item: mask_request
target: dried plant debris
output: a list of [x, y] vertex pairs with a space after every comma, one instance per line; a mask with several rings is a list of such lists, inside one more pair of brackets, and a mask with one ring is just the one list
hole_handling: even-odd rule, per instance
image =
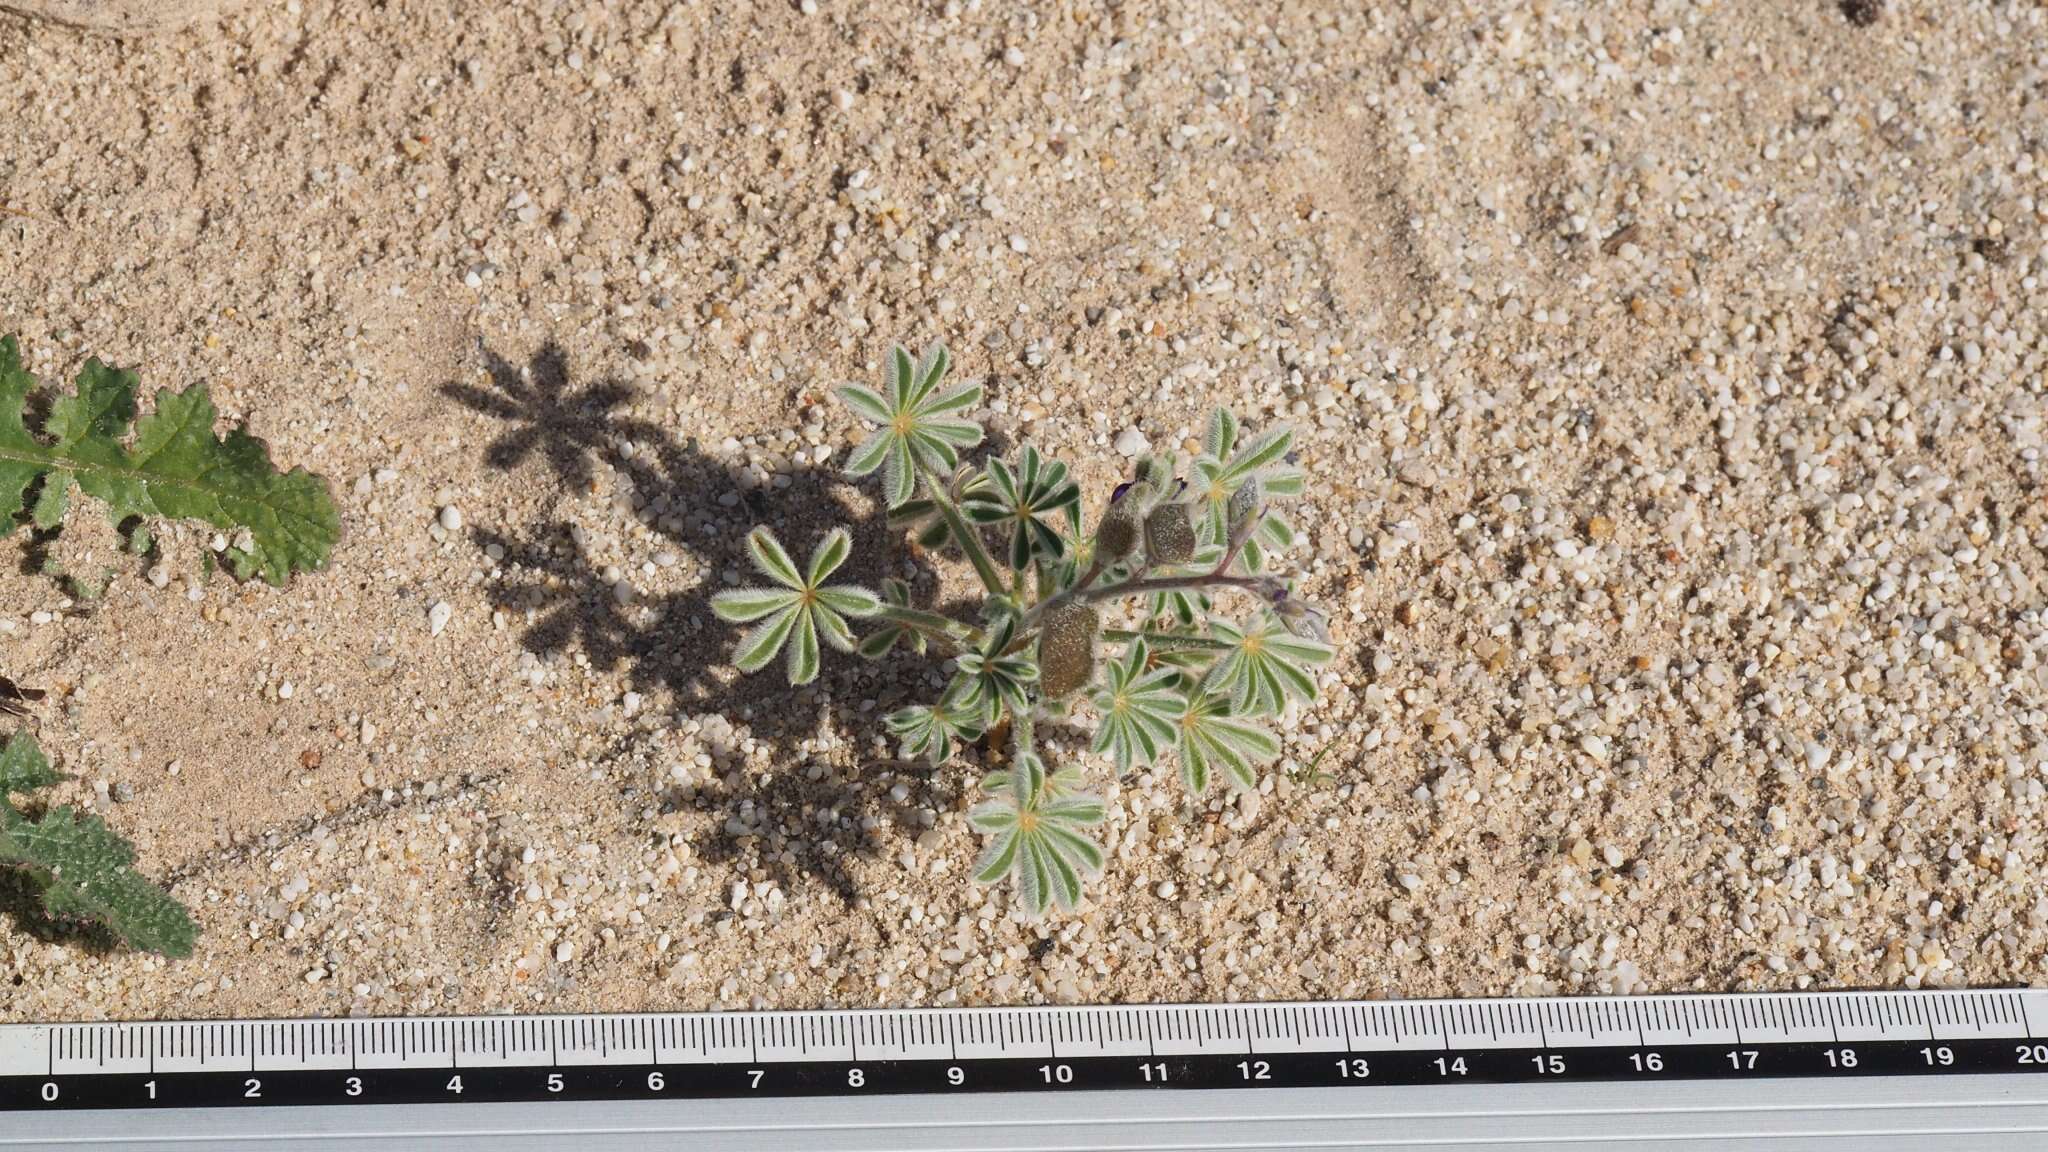
[[101, 924], [129, 946], [174, 957], [190, 955], [198, 930], [184, 908], [162, 890], [133, 870], [133, 848], [99, 818], [62, 805], [32, 814], [16, 806], [15, 797], [58, 784], [65, 777], [53, 770], [33, 739], [19, 732], [0, 751], [0, 866], [24, 870], [45, 911], [54, 918]]
[[10, 678], [0, 674], [0, 715], [21, 717], [29, 714], [29, 706], [42, 700], [45, 695], [44, 690], [22, 687]]
[[137, 374], [90, 359], [76, 377], [73, 393], [49, 396], [47, 415], [33, 432], [26, 421], [36, 380], [24, 367], [15, 337], [0, 337], [0, 535], [10, 531], [24, 513], [40, 530], [60, 527], [75, 490], [102, 502], [114, 523], [178, 520], [203, 522], [228, 535], [222, 558], [238, 579], [256, 576], [281, 586], [293, 572], [323, 568], [339, 536], [339, 516], [324, 480], [302, 469], [280, 474], [272, 465], [265, 444], [238, 427], [221, 439], [212, 431], [217, 414], [204, 385], [177, 392], [158, 390], [152, 411], [138, 418]]

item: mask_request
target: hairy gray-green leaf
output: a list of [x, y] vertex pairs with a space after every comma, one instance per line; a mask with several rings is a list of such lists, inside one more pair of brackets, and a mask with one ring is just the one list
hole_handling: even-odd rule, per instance
[[[973, 872], [976, 882], [989, 885], [1010, 877], [1016, 884], [1020, 902], [1034, 916], [1054, 905], [1070, 910], [1078, 905], [1084, 880], [1102, 870], [1104, 855], [1089, 833], [1106, 815], [1102, 800], [1085, 794], [1060, 794], [1041, 787], [1027, 788], [1013, 784], [995, 792], [993, 799], [969, 812], [969, 824], [991, 837]], [[1016, 776], [1026, 771], [1042, 780], [1045, 772], [1034, 751], [1019, 751]]]
[[[1303, 485], [1302, 472], [1287, 459], [1293, 444], [1292, 432], [1282, 425], [1244, 443], [1240, 441], [1241, 425], [1227, 409], [1212, 411], [1204, 436], [1202, 453], [1193, 461], [1190, 482], [1198, 511], [1196, 530], [1199, 543], [1220, 545], [1231, 537], [1234, 519], [1252, 515], [1273, 499], [1300, 495]], [[1266, 549], [1284, 549], [1293, 536], [1283, 517], [1267, 510], [1245, 541], [1238, 558], [1247, 572], [1263, 570]]]
[[1029, 570], [1035, 560], [1058, 561], [1065, 553], [1067, 535], [1078, 531], [1079, 485], [1069, 479], [1065, 464], [1044, 459], [1033, 445], [1026, 445], [1015, 468], [999, 458], [989, 462], [986, 485], [961, 503], [961, 511], [969, 522], [1009, 533], [1008, 562], [1013, 571]]
[[1100, 717], [1093, 749], [1111, 754], [1121, 775], [1135, 766], [1151, 764], [1161, 748], [1174, 743], [1176, 723], [1186, 704], [1177, 687], [1183, 673], [1171, 666], [1151, 668], [1149, 645], [1142, 639], [1129, 643], [1122, 657], [1109, 665], [1104, 686], [1091, 697]]
[[942, 764], [952, 756], [956, 741], [976, 739], [982, 732], [976, 715], [957, 711], [943, 703], [937, 706], [914, 705], [891, 714], [884, 720], [888, 730], [900, 739], [899, 752], [906, 759], [924, 758], [934, 765]]
[[845, 466], [850, 475], [863, 476], [880, 469], [883, 473], [885, 499], [890, 508], [902, 505], [912, 498], [920, 470], [936, 477], [950, 474], [959, 463], [958, 452], [980, 443], [983, 433], [980, 425], [955, 414], [981, 400], [982, 386], [975, 382], [938, 392], [951, 361], [944, 347], [935, 345], [917, 365], [902, 347], [891, 348], [884, 394], [860, 385], [845, 385], [838, 393], [844, 404], [878, 429], [854, 449]]
[[1186, 707], [1177, 722], [1177, 751], [1184, 783], [1193, 793], [1203, 793], [1216, 769], [1221, 769], [1233, 790], [1248, 791], [1257, 787], [1257, 768], [1279, 756], [1280, 742], [1261, 725], [1233, 716], [1230, 700], [1217, 694], [1199, 692], [1189, 698]]
[[90, 360], [76, 377], [74, 393], [54, 398], [37, 436], [25, 423], [25, 409], [37, 380], [23, 368], [17, 340], [0, 336], [0, 535], [9, 531], [24, 510], [24, 493], [39, 477], [44, 485], [31, 514], [39, 528], [54, 528], [61, 520], [74, 488], [102, 502], [116, 524], [136, 517], [199, 521], [233, 535], [226, 561], [239, 579], [257, 574], [272, 584], [283, 584], [292, 572], [322, 568], [339, 537], [339, 517], [324, 480], [300, 468], [281, 474], [272, 466], [266, 445], [238, 427], [221, 440], [212, 432], [217, 413], [203, 384], [180, 393], [158, 390], [152, 412], [137, 421], [137, 375]]
[[841, 651], [852, 652], [856, 646], [845, 617], [869, 617], [881, 611], [884, 603], [872, 592], [860, 586], [823, 584], [850, 554], [851, 541], [844, 528], [832, 530], [817, 546], [802, 572], [767, 527], [757, 527], [748, 534], [748, 549], [757, 569], [775, 585], [735, 589], [717, 593], [710, 602], [714, 613], [727, 622], [755, 624], [742, 638], [735, 652], [734, 664], [744, 672], [759, 671], [786, 647], [789, 682], [796, 686], [815, 680], [820, 668], [820, 640]]
[[1205, 688], [1229, 696], [1236, 712], [1246, 715], [1262, 715], [1280, 711], [1290, 699], [1309, 701], [1316, 696], [1316, 683], [1308, 669], [1328, 663], [1334, 650], [1314, 638], [1294, 635], [1277, 614], [1267, 610], [1253, 626], [1242, 628], [1218, 617], [1210, 620], [1212, 634], [1225, 645], [1222, 656], [1206, 676]]

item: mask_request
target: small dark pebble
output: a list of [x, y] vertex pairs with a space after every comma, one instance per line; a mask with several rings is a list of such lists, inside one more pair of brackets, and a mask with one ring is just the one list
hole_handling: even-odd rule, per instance
[[1877, 23], [1884, 13], [1884, 0], [1840, 0], [1840, 7], [1843, 14], [1852, 24], [1861, 27], [1869, 27]]

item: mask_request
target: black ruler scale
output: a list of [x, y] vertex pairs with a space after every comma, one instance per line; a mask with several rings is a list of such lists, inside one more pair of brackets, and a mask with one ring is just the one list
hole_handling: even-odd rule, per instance
[[763, 1096], [857, 1096], [964, 1092], [1053, 1093], [1108, 1089], [1192, 1091], [1514, 1082], [1727, 1080], [2048, 1072], [2048, 992], [1956, 992], [1086, 1008], [1055, 1008], [28, 1025], [0, 1026], [0, 1110], [237, 1108]]

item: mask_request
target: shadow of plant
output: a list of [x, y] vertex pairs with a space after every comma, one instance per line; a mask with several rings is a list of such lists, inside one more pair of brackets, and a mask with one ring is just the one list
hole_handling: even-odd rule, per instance
[[[604, 461], [652, 511], [647, 526], [695, 562], [702, 579], [688, 589], [649, 596], [622, 592], [578, 546], [571, 524], [556, 515], [518, 535], [479, 530], [471, 536], [501, 572], [487, 588], [493, 607], [525, 620], [522, 646], [542, 658], [578, 651], [594, 670], [622, 675], [636, 692], [668, 691], [678, 713], [724, 715], [769, 747], [775, 771], [734, 791], [718, 781], [688, 802], [673, 794], [666, 804], [724, 808], [725, 817], [698, 854], [775, 880], [790, 892], [800, 880], [822, 883], [849, 901], [858, 898], [847, 857], [879, 852], [878, 830], [891, 824], [914, 824], [914, 805], [896, 804], [862, 772], [806, 771], [801, 743], [831, 727], [831, 708], [823, 684], [851, 674], [870, 681], [859, 694], [885, 710], [908, 696], [893, 660], [867, 666], [853, 657], [830, 653], [820, 682], [792, 689], [775, 668], [743, 678], [728, 663], [737, 631], [714, 618], [709, 605], [727, 568], [750, 572], [743, 539], [749, 526], [766, 522], [800, 557], [833, 524], [848, 527], [856, 546], [845, 577], [873, 585], [884, 572], [885, 557], [904, 555], [877, 502], [858, 499], [855, 487], [834, 472], [802, 467], [779, 472], [778, 488], [741, 489], [725, 463], [630, 410], [634, 388], [615, 379], [574, 387], [563, 351], [550, 342], [522, 369], [487, 349], [482, 352], [491, 387], [446, 383], [441, 394], [507, 426], [484, 451], [487, 463], [504, 470], [542, 459], [567, 493], [590, 491]], [[936, 789], [934, 774], [921, 763], [913, 770]], [[931, 573], [922, 570], [914, 586], [930, 590]], [[859, 747], [871, 734], [847, 734]]]

